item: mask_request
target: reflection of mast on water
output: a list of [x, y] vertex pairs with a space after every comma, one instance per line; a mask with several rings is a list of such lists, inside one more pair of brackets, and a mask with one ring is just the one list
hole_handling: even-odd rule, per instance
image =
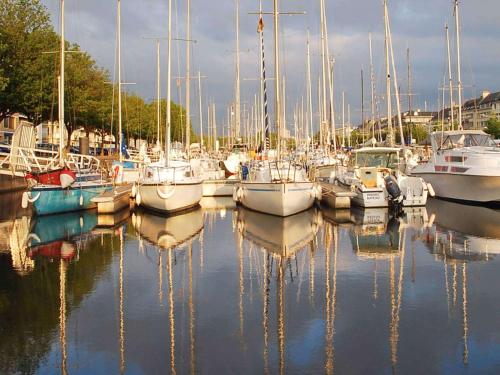
[[192, 242], [190, 242], [188, 250], [189, 284], [189, 307], [190, 317], [189, 321], [190, 339], [190, 356], [191, 374], [195, 374], [195, 336], [194, 331], [195, 317], [195, 313], [193, 299], [193, 274], [192, 257], [193, 259], [192, 252]]
[[124, 227], [120, 227], [120, 251], [119, 274], [119, 291], [120, 301], [119, 308], [120, 330], [119, 328], [120, 334], [120, 372], [122, 375], [125, 371], [125, 343], [124, 320], [124, 292], [123, 288], [124, 254]]
[[402, 291], [404, 276], [404, 266], [406, 247], [405, 245], [406, 241], [406, 229], [403, 229], [403, 233], [401, 241], [400, 240], [401, 256], [399, 262], [399, 277], [397, 289], [397, 300], [395, 299], [394, 292], [394, 284], [395, 280], [394, 275], [394, 258], [391, 258], [391, 295], [392, 317], [390, 326], [391, 334], [390, 342], [391, 346], [391, 360], [393, 373], [395, 372], [397, 363], [397, 356], [399, 337], [399, 328], [400, 312], [402, 300]]
[[269, 311], [270, 293], [270, 289], [269, 287], [271, 274], [270, 265], [270, 254], [264, 254], [264, 275], [263, 292], [263, 322], [264, 344], [263, 355], [264, 369], [264, 373], [267, 374], [269, 373], [268, 360], [268, 356], [269, 352], [268, 349], [269, 327], [269, 321], [268, 317]]
[[314, 292], [315, 270], [315, 253], [314, 251], [315, 247], [316, 239], [312, 239], [314, 240], [310, 243], [310, 248], [309, 255], [310, 259], [309, 270], [309, 285], [310, 299], [310, 303], [313, 304], [314, 302]]
[[60, 312], [59, 317], [60, 331], [60, 335], [61, 361], [61, 372], [63, 375], [67, 374], [67, 358], [66, 335], [66, 276], [67, 266], [66, 261], [61, 258], [60, 261], [59, 274], [60, 272]]
[[160, 306], [163, 306], [163, 258], [162, 253], [159, 249], [158, 252], [158, 297]]
[[[335, 226], [330, 224], [324, 229], [328, 231], [327, 240], [325, 244], [326, 279], [326, 316], [327, 314], [326, 323], [326, 360], [325, 369], [327, 374], [332, 374], [334, 369], [334, 344], [335, 322], [336, 298], [337, 265], [338, 253], [338, 228]], [[331, 291], [330, 290], [330, 244], [333, 243], [333, 277]]]
[[284, 292], [283, 288], [284, 280], [284, 264], [283, 259], [284, 258], [280, 257], [277, 272], [278, 270], [277, 280], [278, 284], [277, 291], [277, 300], [278, 322], [277, 327], [278, 329], [277, 334], [278, 338], [279, 354], [279, 373], [284, 375], [285, 371], [285, 326], [284, 303]]
[[462, 308], [463, 314], [463, 346], [464, 344], [463, 353], [463, 362], [466, 366], [468, 363], [468, 325], [467, 302], [467, 290], [466, 286], [467, 284], [467, 264], [464, 262], [462, 266], [462, 282], [463, 304]]
[[169, 306], [169, 311], [170, 333], [170, 359], [171, 373], [174, 374], [176, 373], [175, 366], [175, 331], [174, 308], [173, 283], [172, 253], [172, 251], [168, 251], [168, 260], [167, 264], [168, 272], [168, 284]]

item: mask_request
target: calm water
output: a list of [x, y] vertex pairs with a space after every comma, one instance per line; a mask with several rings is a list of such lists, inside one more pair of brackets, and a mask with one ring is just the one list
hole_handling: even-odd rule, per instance
[[386, 210], [312, 210], [283, 220], [234, 207], [231, 200], [206, 200], [203, 208], [168, 218], [143, 211], [99, 218], [93, 211], [34, 219], [18, 208], [15, 197], [1, 198], [0, 227], [0, 373], [126, 374], [193, 373], [213, 374], [422, 373], [500, 373], [500, 211], [432, 200], [426, 209], [410, 210], [398, 218], [391, 217]]

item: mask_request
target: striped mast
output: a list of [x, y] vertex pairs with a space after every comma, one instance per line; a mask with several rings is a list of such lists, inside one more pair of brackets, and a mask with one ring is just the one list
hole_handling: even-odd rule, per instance
[[165, 143], [165, 166], [168, 167], [170, 166], [170, 141], [171, 119], [171, 52], [172, 34], [171, 6], [172, 0], [168, 0], [168, 33], [167, 62], [167, 109], [166, 120]]
[[63, 149], [64, 121], [64, 94], [65, 90], [64, 86], [65, 78], [65, 38], [64, 33], [65, 29], [64, 22], [64, 0], [61, 0], [60, 5], [61, 29], [61, 37], [60, 66], [59, 103], [59, 162], [61, 166], [64, 165]]
[[260, 0], [259, 13], [259, 22], [257, 30], [260, 36], [261, 62], [260, 66], [261, 74], [261, 109], [262, 107], [261, 116], [262, 116], [261, 120], [264, 126], [264, 152], [267, 152], [270, 148], [269, 123], [267, 97], [266, 71], [265, 64], [265, 56], [264, 35], [263, 31], [264, 25], [262, 14], [262, 0]]

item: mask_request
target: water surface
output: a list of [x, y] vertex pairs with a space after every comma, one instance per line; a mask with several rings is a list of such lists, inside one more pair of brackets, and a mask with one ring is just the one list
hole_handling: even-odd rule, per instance
[[500, 373], [500, 302], [498, 290], [500, 279], [500, 211], [431, 199], [427, 208], [408, 210], [396, 218], [385, 209], [338, 211], [316, 208], [284, 220], [235, 207], [231, 200], [204, 200], [202, 207], [170, 218], [141, 210], [101, 218], [91, 211], [35, 218], [15, 207], [13, 198], [2, 199], [0, 230], [0, 373], [47, 374], [147, 374], [168, 373], [186, 374], [367, 373]]

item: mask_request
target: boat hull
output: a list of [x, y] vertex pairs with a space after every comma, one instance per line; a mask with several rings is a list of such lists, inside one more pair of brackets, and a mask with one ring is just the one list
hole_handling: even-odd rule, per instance
[[239, 180], [232, 180], [223, 179], [219, 180], [203, 180], [203, 197], [215, 197], [232, 196], [233, 194], [234, 188], [237, 183], [239, 183]]
[[198, 205], [202, 197], [202, 180], [194, 182], [180, 182], [170, 185], [166, 185], [154, 183], [147, 183], [138, 186], [138, 195], [140, 195], [140, 199], [136, 198], [136, 202], [142, 206], [155, 211], [169, 213], [181, 211]]
[[91, 199], [112, 188], [111, 184], [98, 185], [72, 186], [73, 187], [63, 189], [62, 187], [52, 186], [33, 187], [30, 192], [32, 199], [35, 199], [33, 203], [34, 210], [37, 215], [45, 215], [83, 210], [95, 208], [96, 204]]
[[312, 207], [315, 201], [314, 182], [267, 183], [247, 182], [243, 182], [237, 186], [241, 191], [239, 200], [242, 205], [252, 210], [277, 216], [286, 217], [304, 211]]
[[108, 191], [98, 196], [93, 198], [92, 201], [97, 204], [97, 210], [99, 214], [111, 214], [119, 211], [125, 208], [130, 206], [131, 185], [124, 185], [115, 187], [110, 191]]
[[22, 176], [7, 170], [0, 170], [0, 193], [12, 192], [14, 191], [23, 190], [27, 188], [27, 184], [26, 179]]
[[488, 204], [500, 204], [500, 176], [487, 176], [465, 175], [446, 173], [417, 173], [413, 172], [412, 175], [422, 177], [426, 182], [431, 184], [437, 197], [448, 199]]

